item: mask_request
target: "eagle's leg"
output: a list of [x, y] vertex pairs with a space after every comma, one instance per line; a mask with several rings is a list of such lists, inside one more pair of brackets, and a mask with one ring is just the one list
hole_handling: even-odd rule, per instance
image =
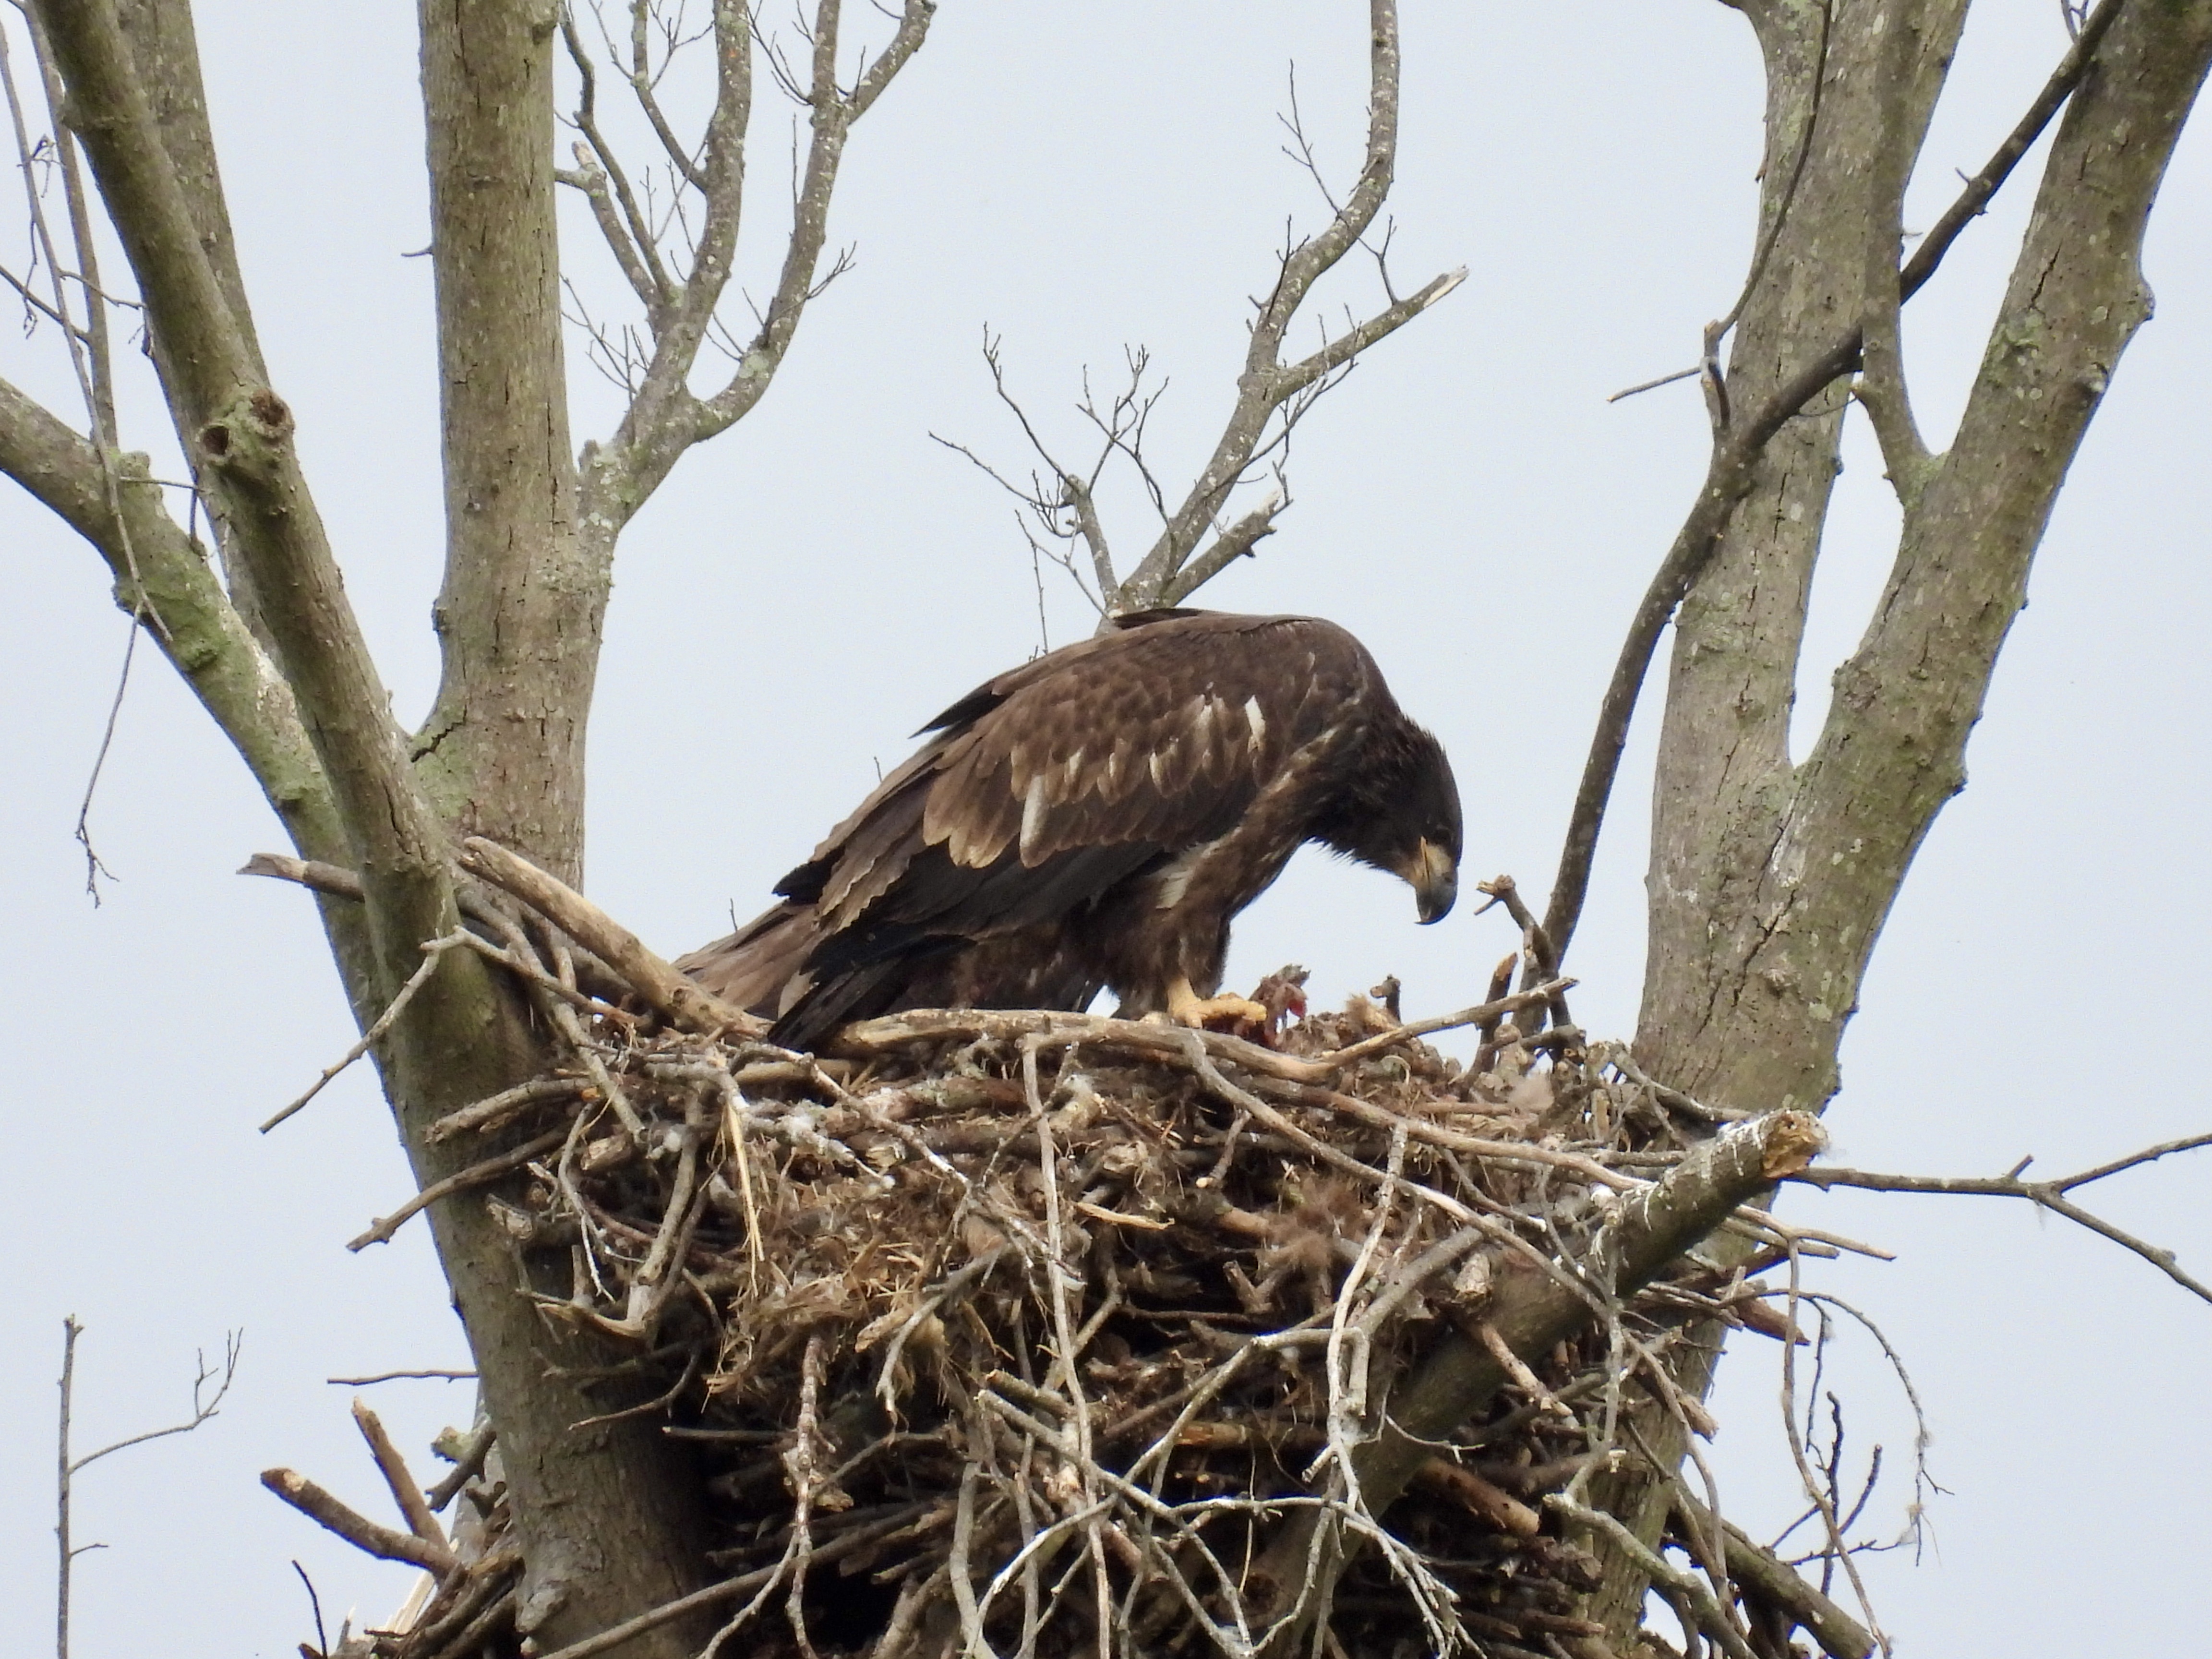
[[1201, 1029], [1219, 1024], [1254, 1022], [1264, 1030], [1270, 1018], [1266, 1006], [1242, 996], [1225, 994], [1202, 999], [1196, 994], [1187, 977], [1177, 976], [1170, 982], [1167, 999], [1169, 1016], [1177, 1024]]

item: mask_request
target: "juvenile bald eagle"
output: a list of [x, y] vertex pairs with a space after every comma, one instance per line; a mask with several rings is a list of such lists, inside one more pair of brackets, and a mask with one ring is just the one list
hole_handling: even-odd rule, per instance
[[1369, 653], [1345, 629], [1318, 619], [1164, 610], [1122, 618], [1115, 630], [1050, 653], [985, 684], [921, 729], [930, 738], [775, 889], [781, 902], [739, 931], [676, 964], [724, 999], [775, 1020], [771, 1040], [803, 1049], [845, 1021], [929, 1006], [1084, 1009], [1107, 986], [1118, 992], [1125, 1018], [1162, 1011], [1187, 1024], [1261, 1012], [1243, 998], [1217, 998], [1232, 917], [1273, 882], [1298, 847], [1313, 841], [1410, 882], [1425, 924], [1452, 908], [1462, 840], [1461, 800], [1441, 745], [1400, 710]]

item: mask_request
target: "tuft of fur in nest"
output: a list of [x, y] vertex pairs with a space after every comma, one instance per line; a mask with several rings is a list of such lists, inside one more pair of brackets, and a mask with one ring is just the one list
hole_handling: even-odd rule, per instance
[[[1371, 1513], [1351, 1470], [1414, 1358], [1450, 1327], [1480, 1337], [1485, 1309], [1506, 1279], [1577, 1260], [1626, 1176], [1672, 1161], [1687, 1140], [1657, 1099], [1589, 1054], [1571, 1024], [1529, 1039], [1493, 1014], [1473, 1067], [1443, 1056], [1366, 1000], [1301, 1019], [1303, 974], [1285, 969], [1256, 994], [1281, 1016], [1263, 1045], [1079, 1015], [981, 1012], [894, 1017], [845, 1032], [835, 1060], [599, 1021], [551, 1093], [448, 1126], [504, 1144], [557, 1133], [520, 1200], [484, 1199], [520, 1243], [568, 1249], [573, 1282], [544, 1311], [625, 1339], [635, 1357], [606, 1383], [609, 1413], [653, 1413], [696, 1455], [712, 1504], [712, 1559], [729, 1575], [714, 1654], [1249, 1654], [1283, 1627], [1346, 1654], [1542, 1651], [1599, 1628], [1575, 1612], [1598, 1571], [1542, 1496], [1597, 1472], [1621, 1402], [1620, 1329], [1655, 1354], [1680, 1334], [1682, 1282], [1648, 1291], [1607, 1328], [1516, 1367], [1520, 1384], [1443, 1444], [1385, 1514]], [[480, 1557], [497, 1559], [504, 1508], [477, 1482]], [[381, 1650], [416, 1658], [438, 1650], [418, 1628]], [[422, 1624], [454, 1627], [435, 1602]]]

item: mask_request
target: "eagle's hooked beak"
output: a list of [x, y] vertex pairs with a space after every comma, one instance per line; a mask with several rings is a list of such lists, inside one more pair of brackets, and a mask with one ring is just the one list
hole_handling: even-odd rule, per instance
[[1415, 889], [1419, 921], [1425, 926], [1445, 917], [1454, 907], [1457, 889], [1456, 863], [1449, 851], [1423, 838], [1404, 876]]

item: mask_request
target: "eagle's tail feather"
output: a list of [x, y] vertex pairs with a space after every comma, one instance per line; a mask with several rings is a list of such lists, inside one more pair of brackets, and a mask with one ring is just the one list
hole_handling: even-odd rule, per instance
[[775, 907], [738, 932], [678, 959], [673, 965], [724, 1001], [771, 1019], [781, 1014], [785, 991], [823, 936], [813, 906], [786, 902]]

